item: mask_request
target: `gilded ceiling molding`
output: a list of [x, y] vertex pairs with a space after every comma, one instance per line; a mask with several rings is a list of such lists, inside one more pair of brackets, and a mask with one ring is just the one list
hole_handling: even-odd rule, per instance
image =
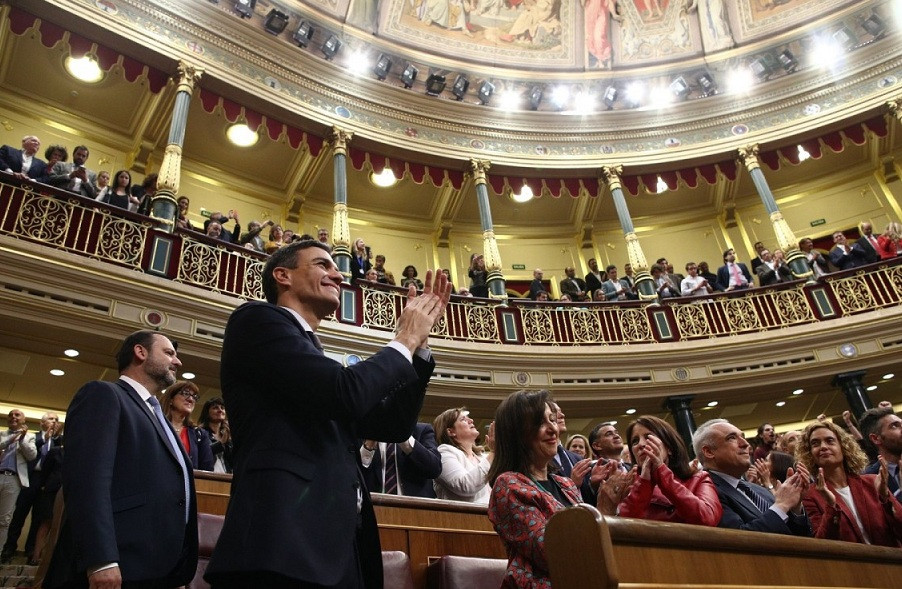
[[473, 178], [476, 185], [486, 185], [487, 181], [487, 173], [491, 166], [491, 162], [487, 160], [470, 159], [468, 165], [468, 172]]

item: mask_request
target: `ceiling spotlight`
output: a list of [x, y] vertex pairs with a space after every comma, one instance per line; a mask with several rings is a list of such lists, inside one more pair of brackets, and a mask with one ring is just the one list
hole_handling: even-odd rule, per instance
[[731, 94], [743, 94], [750, 91], [754, 83], [754, 78], [749, 68], [742, 67], [729, 72], [726, 78], [726, 91]]
[[400, 75], [400, 79], [404, 85], [405, 88], [411, 88], [416, 79], [418, 73], [418, 69], [411, 64], [408, 63], [405, 68]]
[[866, 386], [866, 391], [871, 392], [877, 389], [878, 388], [877, 385], [872, 385], [867, 387]]
[[436, 96], [440, 95], [443, 91], [446, 85], [446, 77], [443, 75], [433, 73], [428, 76], [426, 83], [426, 95]]
[[342, 46], [341, 40], [334, 34], [332, 34], [321, 47], [321, 50], [327, 60], [332, 60]]
[[288, 15], [280, 10], [274, 8], [270, 10], [264, 22], [264, 27], [266, 31], [274, 35], [278, 35], [282, 33], [287, 26], [289, 20]]
[[679, 76], [671, 82], [669, 88], [676, 98], [682, 100], [687, 98], [691, 92], [691, 89], [687, 82], [683, 76]]
[[456, 97], [457, 100], [462, 100], [466, 93], [468, 89], [469, 85], [469, 79], [464, 75], [462, 74], [457, 76], [451, 90], [452, 94]]
[[74, 349], [68, 349], [64, 351], [64, 355], [68, 357], [73, 358], [79, 356], [79, 351]]
[[616, 101], [618, 97], [618, 91], [615, 86], [611, 85], [606, 88], [602, 96], [602, 100], [608, 110], [612, 110]]
[[92, 83], [100, 81], [103, 76], [103, 72], [96, 59], [88, 55], [79, 58], [67, 57], [65, 61], [65, 66], [68, 72], [75, 78], [83, 82]]
[[843, 48], [848, 49], [857, 44], [858, 42], [857, 36], [848, 27], [844, 26], [834, 32], [832, 36], [835, 41], [840, 44]]
[[794, 395], [799, 395], [803, 393], [805, 389], [799, 388], [792, 391], [793, 396]]
[[521, 189], [519, 193], [511, 192], [511, 197], [515, 202], [520, 203], [525, 203], [531, 200], [535, 196], [530, 186], [524, 182], [524, 184]]
[[573, 98], [573, 110], [578, 113], [583, 114], [591, 113], [595, 111], [597, 103], [597, 99], [593, 93], [586, 91], [581, 91]]
[[702, 96], [706, 97], [717, 94], [717, 86], [710, 74], [706, 73], [703, 73], [697, 76], [696, 80], [702, 91]]
[[504, 110], [515, 110], [520, 108], [523, 97], [520, 92], [512, 89], [508, 89], [499, 93], [497, 100], [497, 106]]
[[64, 376], [65, 374], [64, 370], [58, 369], [50, 369], [50, 374], [54, 376]]
[[778, 56], [778, 60], [782, 68], [788, 73], [792, 73], [796, 71], [799, 64], [792, 52], [787, 49], [782, 51]]
[[707, 403], [708, 408], [709, 407], [714, 407], [718, 405], [718, 401], [711, 401]]
[[533, 110], [537, 110], [543, 98], [544, 90], [538, 86], [534, 86], [530, 91], [528, 96], [530, 108]]
[[873, 36], [876, 41], [884, 37], [886, 32], [886, 26], [883, 20], [876, 14], [873, 14], [862, 22], [862, 26], [869, 34]]
[[634, 408], [630, 408], [625, 411], [626, 414], [629, 415], [635, 414], [637, 410]]
[[630, 107], [635, 108], [641, 105], [644, 100], [647, 90], [645, 84], [641, 82], [633, 82], [626, 87], [625, 96], [625, 101]]
[[888, 374], [884, 374], [882, 378], [884, 380], [889, 380], [893, 378], [894, 378], [894, 373], [886, 373]]
[[305, 48], [311, 41], [315, 32], [315, 29], [312, 24], [305, 20], [301, 22], [294, 34], [293, 33], [292, 38], [300, 47]]
[[785, 406], [786, 402], [784, 401], [780, 401], [775, 404], [777, 407], [781, 407]]
[[390, 71], [392, 66], [392, 59], [385, 54], [380, 54], [380, 55], [373, 67], [373, 73], [380, 82], [385, 79]]
[[236, 123], [227, 128], [226, 134], [229, 140], [235, 145], [241, 147], [249, 147], [257, 143], [260, 136], [245, 123]]
[[253, 14], [254, 10], [257, 0], [238, 0], [235, 5], [234, 10], [243, 18], [250, 18]]
[[185, 372], [183, 373], [182, 374], [182, 378], [186, 380], [191, 380], [195, 378], [196, 377], [195, 373], [189, 372]]
[[487, 105], [491, 97], [495, 90], [495, 85], [488, 81], [483, 81], [479, 86], [477, 90], [477, 96], [481, 104]]
[[370, 175], [370, 181], [376, 186], [384, 188], [390, 187], [399, 182], [391, 168], [386, 167], [379, 173], [372, 172]]

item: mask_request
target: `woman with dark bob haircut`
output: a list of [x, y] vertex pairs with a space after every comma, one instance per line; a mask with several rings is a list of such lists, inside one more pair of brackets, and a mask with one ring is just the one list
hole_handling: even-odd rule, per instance
[[198, 470], [213, 471], [214, 461], [210, 439], [206, 431], [198, 427], [190, 418], [199, 397], [199, 390], [196, 384], [189, 381], [177, 381], [165, 391], [160, 400], [160, 406], [165, 417], [170, 421], [177, 437], [181, 442], [191, 461], [193, 469]]
[[509, 562], [501, 588], [551, 588], [544, 543], [545, 525], [554, 513], [581, 501], [580, 491], [570, 479], [549, 473], [549, 467], [557, 452], [559, 437], [556, 412], [552, 409], [550, 393], [546, 390], [514, 392], [500, 404], [495, 415], [495, 457], [487, 476], [492, 488], [487, 515], [506, 546]]
[[641, 416], [627, 427], [626, 438], [633, 463], [639, 466], [639, 474], [625, 498], [618, 507], [619, 516], [701, 525], [717, 526], [722, 516], [722, 507], [715, 487], [708, 474], [701, 470], [694, 472], [690, 466], [688, 452], [677, 431], [663, 420], [653, 416]]

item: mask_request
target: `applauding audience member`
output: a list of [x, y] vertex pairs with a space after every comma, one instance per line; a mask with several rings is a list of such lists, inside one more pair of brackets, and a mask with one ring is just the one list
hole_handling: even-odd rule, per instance
[[489, 499], [490, 490], [486, 477], [492, 461], [491, 451], [494, 441], [490, 433], [485, 441], [489, 449], [487, 454], [481, 446], [476, 444], [479, 434], [466, 408], [460, 407], [446, 410], [436, 418], [433, 425], [442, 459], [442, 473], [434, 480], [434, 488], [437, 498], [486, 504]]
[[902, 460], [902, 419], [896, 415], [891, 405], [868, 409], [859, 419], [859, 423], [864, 441], [865, 449], [869, 454], [878, 457], [864, 469], [863, 474], [879, 474], [880, 468], [880, 456], [885, 461], [889, 475], [888, 484], [889, 490], [897, 500], [902, 500], [902, 489], [900, 489], [900, 460]]
[[699, 275], [699, 267], [693, 262], [688, 262], [685, 267], [689, 275], [682, 280], [680, 288], [682, 296], [702, 296], [714, 292], [714, 287], [706, 278]]
[[13, 175], [20, 180], [39, 180], [45, 175], [47, 168], [47, 163], [35, 156], [41, 144], [39, 139], [33, 135], [26, 135], [22, 140], [22, 149], [17, 149], [7, 145], [0, 146], [0, 169]]
[[890, 259], [902, 254], [902, 225], [896, 222], [890, 222], [882, 234], [877, 239], [878, 247], [878, 252], [881, 259]]
[[470, 266], [468, 271], [468, 275], [471, 280], [469, 289], [473, 297], [487, 298], [489, 294], [487, 283], [487, 271], [483, 254], [475, 252], [471, 255], [470, 262]]

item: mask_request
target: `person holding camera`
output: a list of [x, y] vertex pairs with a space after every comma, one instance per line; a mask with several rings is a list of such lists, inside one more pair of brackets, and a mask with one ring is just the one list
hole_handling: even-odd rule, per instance
[[67, 162], [62, 161], [55, 163], [48, 177], [48, 183], [52, 185], [95, 200], [97, 195], [96, 182], [96, 173], [87, 169], [84, 164], [89, 156], [89, 149], [85, 146], [77, 146], [73, 153], [73, 162]]

